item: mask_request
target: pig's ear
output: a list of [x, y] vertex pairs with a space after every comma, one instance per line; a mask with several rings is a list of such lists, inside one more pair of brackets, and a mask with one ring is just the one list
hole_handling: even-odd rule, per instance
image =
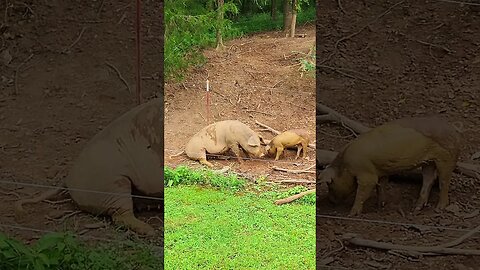
[[258, 134], [258, 136], [262, 145], [266, 145], [265, 141], [262, 135]]
[[332, 182], [336, 175], [336, 171], [335, 169], [331, 167], [326, 167], [317, 177], [317, 179], [319, 183], [326, 183], [328, 184]]
[[250, 136], [247, 143], [249, 144], [247, 145], [254, 147], [259, 146], [259, 143], [256, 136]]

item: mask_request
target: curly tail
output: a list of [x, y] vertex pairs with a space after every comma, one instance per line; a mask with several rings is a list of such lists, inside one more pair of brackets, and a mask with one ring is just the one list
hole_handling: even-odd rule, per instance
[[44, 200], [46, 200], [58, 195], [65, 191], [63, 188], [65, 187], [63, 184], [62, 186], [45, 192], [37, 196], [37, 197], [26, 199], [16, 201], [14, 205], [15, 215], [17, 217], [18, 217], [26, 212], [23, 206], [25, 204], [38, 203]]
[[175, 157], [177, 157], [183, 155], [185, 152], [185, 150], [182, 150], [182, 151], [176, 154], [169, 156], [170, 158]]

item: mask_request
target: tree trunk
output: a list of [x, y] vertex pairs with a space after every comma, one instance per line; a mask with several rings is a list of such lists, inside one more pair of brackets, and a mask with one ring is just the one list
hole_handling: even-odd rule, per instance
[[296, 6], [297, 0], [292, 0], [292, 13], [291, 20], [290, 33], [290, 37], [294, 37], [295, 35], [296, 22], [297, 14], [297, 10]]
[[288, 37], [290, 35], [291, 29], [290, 31], [291, 26], [292, 14], [292, 8], [291, 1], [293, 0], [284, 0], [284, 21], [283, 25], [284, 29], [283, 28], [286, 37]]
[[223, 11], [224, 0], [218, 0], [217, 4], [217, 19], [216, 38], [216, 48], [217, 50], [222, 49], [225, 47], [223, 43], [222, 35], [223, 23], [224, 16]]
[[271, 0], [271, 17], [274, 22], [276, 19], [276, 2], [277, 4], [276, 0]]

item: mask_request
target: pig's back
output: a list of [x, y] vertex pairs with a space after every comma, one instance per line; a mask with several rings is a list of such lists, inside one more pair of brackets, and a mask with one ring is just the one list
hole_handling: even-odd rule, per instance
[[446, 119], [433, 116], [429, 117], [420, 117], [404, 118], [393, 121], [392, 120], [392, 124], [396, 124], [405, 128], [411, 128], [434, 141], [454, 155], [458, 155], [459, 149], [461, 145], [461, 137], [459, 133]]

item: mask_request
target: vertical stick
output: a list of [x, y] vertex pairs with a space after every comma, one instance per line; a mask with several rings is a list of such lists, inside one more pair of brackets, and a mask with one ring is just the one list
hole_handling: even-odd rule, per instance
[[137, 99], [137, 104], [141, 104], [141, 54], [140, 47], [141, 43], [140, 40], [140, 36], [141, 14], [140, 9], [141, 11], [141, 0], [137, 0], [136, 3], [137, 3], [136, 16], [136, 55], [137, 59], [136, 68], [136, 87], [137, 93], [136, 101]]
[[207, 78], [206, 85], [206, 102], [207, 124], [210, 124], [210, 96], [209, 85], [209, 81]]

